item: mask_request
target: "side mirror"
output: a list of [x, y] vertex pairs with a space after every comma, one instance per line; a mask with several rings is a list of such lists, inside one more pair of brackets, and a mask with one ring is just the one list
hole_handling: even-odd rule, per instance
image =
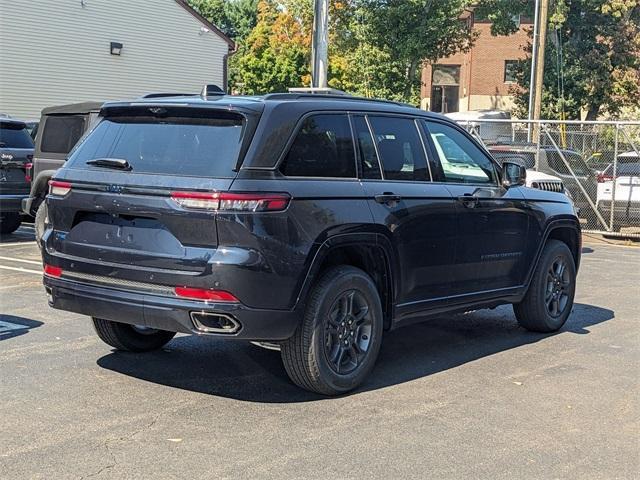
[[509, 188], [516, 186], [524, 186], [526, 183], [526, 168], [524, 162], [518, 159], [504, 159], [502, 166], [502, 187]]

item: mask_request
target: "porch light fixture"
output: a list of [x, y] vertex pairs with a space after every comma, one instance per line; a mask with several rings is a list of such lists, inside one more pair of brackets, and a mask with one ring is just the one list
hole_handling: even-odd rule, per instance
[[123, 46], [123, 44], [118, 42], [111, 42], [110, 45], [110, 54], [120, 56]]

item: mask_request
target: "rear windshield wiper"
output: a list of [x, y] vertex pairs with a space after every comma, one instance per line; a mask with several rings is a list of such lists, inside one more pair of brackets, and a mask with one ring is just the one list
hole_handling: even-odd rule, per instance
[[87, 161], [85, 164], [99, 167], [116, 169], [129, 171], [133, 169], [132, 168], [128, 161], [124, 159], [112, 158], [99, 158]]

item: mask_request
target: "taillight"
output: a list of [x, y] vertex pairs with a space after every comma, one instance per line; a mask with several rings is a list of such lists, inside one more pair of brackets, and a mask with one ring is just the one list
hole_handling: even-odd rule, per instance
[[604, 183], [608, 181], [612, 181], [613, 180], [613, 176], [604, 174], [598, 174], [597, 178], [597, 182], [600, 183]]
[[33, 163], [28, 162], [30, 163], [25, 163], [24, 168], [25, 166], [25, 181], [29, 183], [30, 182], [32, 181], [32, 175]]
[[53, 266], [51, 265], [45, 264], [44, 267], [44, 274], [51, 277], [61, 277], [61, 276], [63, 272], [62, 268]]
[[72, 185], [71, 183], [53, 180], [49, 180], [49, 195], [63, 196], [67, 195], [71, 191]]
[[174, 291], [176, 295], [181, 297], [202, 300], [219, 302], [238, 303], [239, 301], [234, 295], [228, 292], [220, 290], [204, 289], [188, 287], [175, 287]]
[[171, 199], [186, 209], [194, 209], [220, 211], [251, 212], [266, 212], [281, 211], [286, 209], [290, 200], [290, 195], [285, 193], [245, 193], [213, 192], [209, 193], [203, 192], [193, 192], [177, 191], [171, 193]]

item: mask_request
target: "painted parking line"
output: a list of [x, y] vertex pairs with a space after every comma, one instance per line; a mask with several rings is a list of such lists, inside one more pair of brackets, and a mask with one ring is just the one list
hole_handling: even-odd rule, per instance
[[40, 276], [42, 275], [42, 271], [38, 270], [34, 270], [18, 267], [10, 267], [8, 266], [0, 265], [0, 269], [2, 269], [21, 272], [25, 273], [29, 273], [36, 274]]
[[0, 249], [1, 247], [14, 246], [20, 246], [25, 245], [23, 246], [32, 245], [36, 245], [37, 243], [36, 241], [24, 242], [19, 241], [17, 242], [12, 242], [0, 243]]
[[40, 261], [21, 259], [19, 259], [10, 257], [0, 256], [0, 260], [5, 260], [13, 262], [25, 263], [42, 266], [42, 262]]

